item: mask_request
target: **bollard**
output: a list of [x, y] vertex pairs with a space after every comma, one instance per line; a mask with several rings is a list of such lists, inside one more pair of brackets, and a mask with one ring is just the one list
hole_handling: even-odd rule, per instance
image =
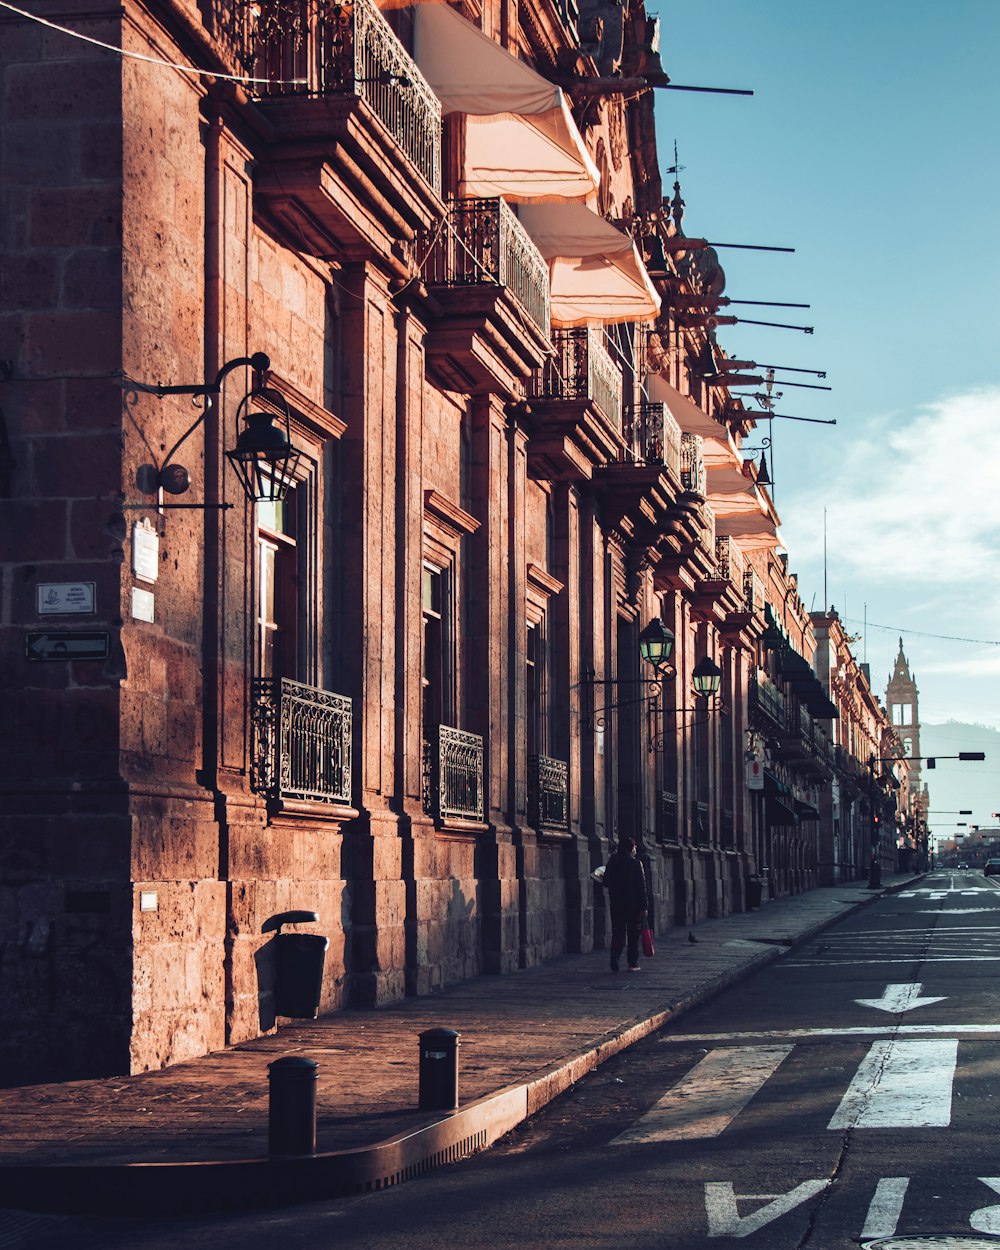
[[268, 1065], [269, 1089], [269, 1154], [274, 1155], [314, 1155], [316, 1148], [316, 1096], [318, 1063], [301, 1055], [280, 1058]]
[[460, 1034], [448, 1028], [435, 1028], [422, 1032], [419, 1036], [420, 1051], [419, 1070], [419, 1109], [424, 1110], [453, 1110], [458, 1108], [458, 1052]]

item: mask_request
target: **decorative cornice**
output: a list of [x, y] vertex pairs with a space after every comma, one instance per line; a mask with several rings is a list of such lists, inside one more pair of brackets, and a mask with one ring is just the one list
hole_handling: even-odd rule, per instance
[[475, 534], [480, 527], [479, 521], [433, 489], [426, 489], [424, 493], [424, 510], [428, 513], [455, 537]]
[[527, 582], [547, 596], [553, 596], [559, 594], [564, 588], [564, 584], [541, 567], [529, 561], [527, 568]]

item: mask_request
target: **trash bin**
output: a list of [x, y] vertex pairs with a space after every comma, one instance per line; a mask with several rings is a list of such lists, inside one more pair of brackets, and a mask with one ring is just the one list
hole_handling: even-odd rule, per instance
[[320, 1004], [326, 951], [329, 945], [329, 938], [321, 935], [298, 933], [281, 933], [282, 924], [317, 922], [319, 918], [317, 913], [299, 911], [286, 913], [274, 918], [273, 924], [279, 929], [275, 937], [276, 949], [276, 976], [274, 1006], [276, 1015], [297, 1018], [317, 1018]]
[[762, 883], [759, 877], [748, 877], [746, 881], [746, 896], [748, 909], [760, 908], [762, 901]]
[[458, 1108], [458, 1048], [460, 1044], [460, 1034], [449, 1028], [435, 1028], [422, 1032], [419, 1036], [420, 1051], [419, 1068], [419, 1109], [424, 1110], [452, 1110]]

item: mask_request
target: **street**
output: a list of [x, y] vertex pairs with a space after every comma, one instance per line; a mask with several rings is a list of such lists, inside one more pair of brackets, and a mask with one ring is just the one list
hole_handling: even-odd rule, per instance
[[25, 1218], [25, 1245], [189, 1250], [267, 1247], [356, 1250], [513, 1247], [632, 1248], [636, 1250], [694, 1250], [741, 1245], [779, 1250], [831, 1250], [886, 1236], [1000, 1234], [1000, 1170], [995, 1121], [1000, 1108], [1000, 889], [979, 872], [933, 873], [908, 890], [881, 899], [601, 1068], [482, 1156], [379, 1194], [295, 1209], [158, 1222]]

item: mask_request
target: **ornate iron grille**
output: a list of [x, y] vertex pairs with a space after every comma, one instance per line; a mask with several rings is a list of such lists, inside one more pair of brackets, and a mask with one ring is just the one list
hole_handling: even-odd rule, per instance
[[691, 801], [691, 816], [693, 841], [697, 845], [708, 845], [710, 840], [709, 809], [707, 802]]
[[733, 811], [724, 809], [721, 815], [721, 823], [722, 843], [725, 848], [732, 848], [735, 844], [735, 823]]
[[604, 345], [599, 334], [587, 327], [558, 329], [551, 332], [555, 353], [538, 373], [529, 380], [528, 389], [530, 395], [537, 398], [593, 401], [609, 421], [618, 428], [622, 429], [622, 374]]
[[622, 427], [626, 447], [637, 462], [655, 465], [664, 465], [676, 475], [680, 475], [680, 459], [681, 429], [664, 403], [641, 403], [627, 406], [623, 410]]
[[660, 790], [658, 794], [658, 836], [661, 841], [675, 842], [679, 840], [678, 819], [679, 811], [677, 794], [666, 790]]
[[716, 556], [717, 572], [719, 579], [728, 581], [743, 594], [747, 567], [745, 557], [734, 541], [730, 536], [716, 536]]
[[759, 614], [763, 607], [763, 588], [759, 577], [753, 566], [748, 564], [744, 573], [743, 588], [746, 601], [746, 610], [751, 614]]
[[484, 750], [482, 737], [444, 725], [431, 728], [431, 738], [424, 742], [423, 804], [425, 812], [439, 820], [456, 819], [479, 821], [484, 820], [484, 788], [483, 784]]
[[702, 496], [706, 494], [706, 472], [703, 456], [703, 441], [701, 436], [685, 432], [681, 434], [680, 453], [680, 472], [682, 484], [686, 490]]
[[549, 288], [548, 269], [541, 254], [507, 204], [500, 198], [451, 200], [444, 229], [422, 232], [418, 240], [418, 260], [427, 285], [459, 286], [468, 285], [495, 285], [507, 288], [533, 323], [547, 338], [549, 333]]
[[528, 799], [529, 821], [533, 828], [540, 830], [567, 831], [569, 823], [568, 802], [568, 766], [566, 762], [542, 755], [530, 755], [528, 759]]
[[351, 784], [352, 702], [349, 698], [287, 679], [255, 679], [252, 683], [251, 725], [251, 785], [254, 790], [271, 798], [300, 799], [344, 805], [351, 804]]
[[441, 194], [441, 104], [373, 0], [353, 0], [347, 3], [325, 3], [320, 0], [220, 0], [212, 5], [211, 24], [214, 33], [250, 77], [262, 80], [247, 85], [257, 97], [356, 95], [368, 104], [433, 189]]
[[765, 714], [777, 726], [783, 726], [785, 722], [785, 703], [784, 696], [769, 682], [759, 681], [755, 676], [751, 675], [748, 690], [750, 711], [757, 710]]

